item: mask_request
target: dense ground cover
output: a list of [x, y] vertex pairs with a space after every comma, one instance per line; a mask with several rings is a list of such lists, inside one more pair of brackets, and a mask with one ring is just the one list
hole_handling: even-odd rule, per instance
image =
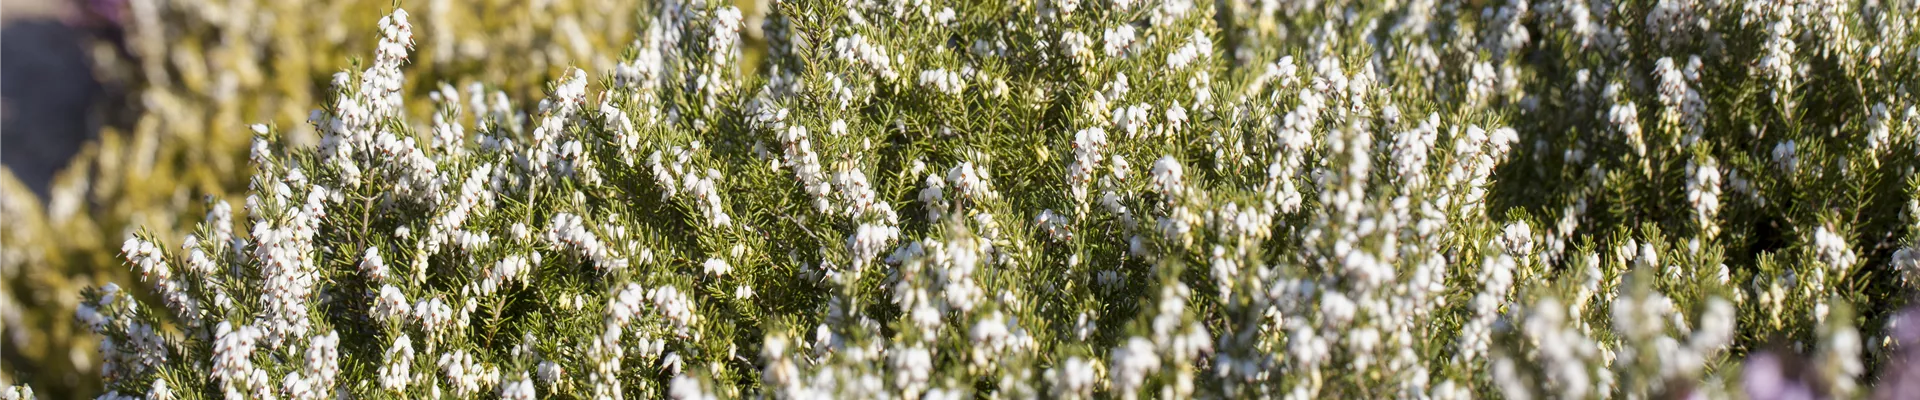
[[[244, 195], [210, 198], [199, 226], [176, 242], [137, 234], [118, 248], [139, 282], [87, 290], [75, 318], [101, 336], [102, 377], [111, 393], [159, 398], [496, 397], [1240, 397], [1557, 398], [1767, 394], [1899, 397], [1918, 320], [1899, 314], [1920, 282], [1920, 116], [1911, 87], [1920, 73], [1915, 2], [1209, 2], [1066, 1], [973, 4], [776, 1], [758, 26], [731, 4], [674, 1], [643, 5], [633, 43], [603, 70], [528, 71], [548, 82], [538, 103], [516, 103], [497, 85], [410, 85], [415, 47], [426, 35], [398, 8], [379, 21], [373, 54], [331, 78], [312, 115], [253, 124]], [[319, 136], [311, 145], [289, 138], [305, 128]]]

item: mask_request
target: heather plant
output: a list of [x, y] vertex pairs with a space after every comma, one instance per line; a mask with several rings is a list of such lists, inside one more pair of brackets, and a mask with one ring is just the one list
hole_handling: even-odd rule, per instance
[[[1215, 3], [1057, 0], [1002, 3], [773, 1], [763, 22], [765, 58], [745, 59], [747, 20], [732, 4], [671, 1], [642, 5], [635, 37], [611, 67], [552, 74], [538, 103], [519, 104], [457, 90], [407, 91], [418, 32], [400, 8], [379, 20], [373, 55], [333, 77], [310, 117], [253, 124], [245, 197], [210, 199], [202, 222], [178, 243], [134, 234], [118, 250], [138, 280], [87, 290], [75, 318], [101, 337], [102, 379], [112, 398], [542, 397], [579, 398], [1337, 397], [1474, 398], [1904, 396], [1874, 372], [1913, 362], [1911, 319], [1893, 318], [1914, 294], [1920, 247], [1920, 116], [1911, 86], [1920, 69], [1916, 2], [1513, 1], [1499, 4], [1404, 2]], [[285, 140], [300, 128], [319, 134], [311, 147]]]
[[[122, 241], [142, 228], [157, 241], [179, 243], [200, 219], [179, 216], [205, 214], [207, 197], [236, 198], [244, 194], [249, 168], [245, 156], [253, 134], [247, 126], [256, 121], [300, 121], [319, 106], [332, 75], [373, 53], [379, 33], [370, 29], [391, 1], [266, 2], [219, 0], [175, 1], [76, 1], [123, 35], [101, 37], [92, 50], [96, 76], [110, 88], [96, 115], [102, 130], [58, 177], [50, 192], [39, 198], [1, 172], [0, 219], [8, 222], [0, 256], [0, 273], [7, 283], [0, 291], [5, 363], [0, 366], [0, 382], [31, 382], [43, 393], [57, 397], [90, 396], [100, 391], [95, 336], [72, 322], [81, 287], [112, 282], [137, 282], [115, 254]], [[508, 1], [435, 1], [413, 4], [422, 38], [407, 67], [412, 78], [402, 90], [422, 96], [447, 86], [502, 100], [537, 98], [546, 75], [571, 65], [609, 70], [636, 31], [637, 3], [563, 0], [538, 3], [539, 7]], [[319, 135], [307, 124], [289, 124], [277, 146], [313, 146]], [[420, 122], [431, 120], [432, 106], [423, 100], [406, 113]], [[518, 59], [509, 67], [492, 59]]]

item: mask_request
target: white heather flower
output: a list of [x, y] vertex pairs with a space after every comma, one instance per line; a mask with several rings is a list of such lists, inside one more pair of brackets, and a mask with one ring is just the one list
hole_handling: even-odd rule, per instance
[[1673, 312], [1673, 304], [1670, 298], [1657, 291], [1648, 291], [1641, 294], [1624, 293], [1615, 299], [1611, 309], [1614, 329], [1622, 335], [1624, 340], [1646, 343], [1656, 336], [1664, 337], [1666, 323]]
[[[137, 238], [130, 238], [123, 243], [122, 252], [129, 264], [133, 265], [140, 274], [143, 281], [149, 282], [160, 297], [163, 303], [172, 314], [179, 317], [190, 327], [201, 327], [201, 308], [200, 301], [188, 292], [187, 282], [176, 277], [160, 247], [156, 244]], [[189, 269], [201, 269], [209, 267], [194, 267], [195, 262], [189, 262]], [[201, 264], [210, 263], [201, 260]]]
[[1052, 389], [1051, 396], [1066, 399], [1079, 399], [1092, 398], [1097, 381], [1093, 365], [1084, 358], [1077, 356], [1073, 356], [1063, 361], [1054, 368], [1048, 370], [1046, 376]]
[[1473, 317], [1465, 322], [1461, 330], [1459, 343], [1462, 353], [1456, 360], [1472, 360], [1487, 353], [1492, 337], [1492, 326], [1498, 316], [1499, 310], [1507, 301], [1507, 296], [1513, 286], [1513, 272], [1517, 267], [1514, 259], [1506, 254], [1500, 254], [1493, 257], [1487, 257], [1481, 264], [1479, 279], [1485, 285], [1480, 292], [1471, 299], [1470, 306], [1474, 313]]
[[882, 224], [870, 223], [863, 223], [856, 227], [855, 232], [848, 237], [846, 241], [849, 250], [852, 255], [853, 266], [855, 270], [859, 270], [886, 251], [889, 245], [898, 239], [899, 229], [895, 227]]
[[864, 35], [855, 33], [853, 36], [836, 39], [834, 43], [834, 51], [842, 59], [850, 63], [864, 67], [869, 72], [877, 75], [889, 81], [898, 78], [898, 74], [894, 69], [886, 49], [870, 43]]
[[925, 391], [927, 385], [932, 376], [934, 368], [932, 353], [923, 346], [914, 346], [905, 348], [895, 348], [888, 352], [888, 365], [892, 370], [894, 390], [898, 391], [910, 397]]
[[1467, 99], [1469, 104], [1475, 107], [1482, 107], [1487, 106], [1494, 96], [1498, 94], [1496, 90], [1496, 85], [1498, 78], [1492, 64], [1484, 61], [1474, 63], [1471, 67], [1467, 87]]
[[[1667, 111], [1662, 116], [1668, 120], [1678, 122], [1688, 129], [1682, 141], [1682, 145], [1691, 145], [1703, 132], [1704, 128], [1701, 121], [1705, 118], [1705, 104], [1698, 91], [1688, 85], [1688, 74], [1683, 72], [1673, 59], [1664, 57], [1655, 62], [1655, 77], [1659, 83], [1658, 90], [1659, 100]], [[1697, 71], [1692, 74], [1697, 76], [1699, 60], [1696, 55], [1690, 64], [1689, 71]]]
[[305, 353], [304, 375], [312, 393], [311, 399], [325, 399], [332, 398], [333, 389], [337, 386], [336, 378], [340, 372], [338, 347], [341, 339], [336, 331], [331, 331], [326, 335], [309, 338], [308, 348]]
[[1391, 150], [1395, 175], [1399, 180], [1408, 184], [1411, 189], [1424, 188], [1427, 183], [1427, 170], [1429, 157], [1438, 139], [1438, 113], [1432, 113], [1417, 127], [1409, 131], [1396, 135]]
[[1184, 70], [1195, 61], [1212, 54], [1213, 44], [1204, 31], [1197, 29], [1189, 37], [1186, 42], [1167, 55], [1167, 66], [1169, 70], [1176, 71]]
[[598, 269], [614, 271], [625, 269], [629, 263], [627, 259], [619, 255], [612, 246], [608, 245], [586, 227], [584, 219], [576, 215], [562, 212], [553, 216], [543, 238], [550, 245], [569, 250], [592, 261]]
[[[262, 267], [260, 273], [266, 287], [262, 297], [267, 319], [261, 328], [269, 347], [276, 347], [289, 337], [305, 336], [311, 325], [308, 301], [315, 295], [316, 273], [313, 239], [320, 221], [325, 217], [324, 201], [329, 191], [323, 187], [313, 185], [307, 193], [306, 202], [290, 212], [292, 217], [277, 221], [262, 217], [256, 218], [253, 233], [257, 243], [254, 249], [254, 257]], [[295, 169], [286, 181], [297, 184], [304, 180], [304, 176]]]
[[1800, 63], [1796, 61], [1794, 53], [1798, 51], [1795, 37], [1797, 33], [1792, 19], [1783, 15], [1765, 26], [1766, 37], [1761, 48], [1760, 58], [1754, 66], [1757, 74], [1774, 84], [1774, 98], [1781, 104], [1787, 104], [1788, 93], [1793, 91], [1798, 78], [1802, 75]]
[[389, 272], [384, 260], [381, 255], [378, 247], [369, 246], [358, 266], [360, 271], [368, 277], [371, 281], [378, 282], [386, 281], [389, 276]]
[[1077, 131], [1074, 135], [1074, 139], [1072, 143], [1073, 161], [1068, 167], [1068, 180], [1071, 193], [1077, 202], [1084, 203], [1087, 195], [1088, 186], [1092, 181], [1099, 162], [1103, 157], [1107, 144], [1107, 136], [1104, 129], [1097, 127], [1093, 127]]
[[495, 383], [499, 380], [498, 371], [492, 367], [485, 366], [476, 360], [465, 350], [457, 350], [441, 355], [437, 363], [443, 375], [455, 396], [469, 398], [482, 393], [482, 389]]
[[[157, 378], [152, 383], [149, 390], [146, 395], [147, 400], [174, 400], [175, 396], [164, 378]], [[11, 400], [17, 400], [21, 399], [17, 391], [12, 393], [0, 393], [0, 399]], [[31, 395], [25, 398], [31, 398]]]
[[1154, 164], [1151, 180], [1151, 187], [1157, 192], [1163, 195], [1167, 203], [1171, 205], [1184, 195], [1187, 189], [1185, 182], [1183, 168], [1179, 161], [1169, 155], [1158, 159]]
[[711, 392], [701, 380], [682, 374], [676, 374], [670, 382], [669, 386], [668, 397], [677, 400], [715, 400], [718, 398], [715, 394]]
[[511, 255], [502, 259], [484, 272], [480, 278], [476, 292], [479, 296], [489, 296], [495, 293], [501, 288], [511, 284], [525, 282], [528, 275], [531, 271], [532, 267], [525, 257], [518, 255]]
[[1707, 237], [1717, 236], [1719, 228], [1715, 219], [1720, 208], [1721, 180], [1721, 173], [1714, 158], [1709, 157], [1701, 160], [1688, 162], [1686, 192], [1688, 202], [1692, 205], [1696, 223]]
[[454, 311], [441, 297], [434, 297], [417, 302], [413, 308], [412, 315], [423, 331], [427, 332], [430, 338], [437, 337], [453, 325]]
[[934, 16], [936, 23], [943, 26], [950, 26], [956, 17], [955, 11], [950, 7], [944, 7], [936, 12]]
[[414, 42], [412, 28], [408, 20], [408, 13], [403, 9], [395, 9], [392, 14], [384, 17], [379, 21], [381, 38], [376, 49], [374, 61], [362, 76], [359, 94], [368, 97], [368, 105], [373, 116], [392, 116], [403, 108], [403, 97], [401, 93], [404, 79], [399, 67], [408, 60], [408, 52], [413, 48]]
[[521, 372], [518, 379], [509, 381], [502, 385], [500, 396], [502, 400], [533, 400], [536, 396], [536, 392], [534, 384], [532, 380], [526, 372]]
[[1052, 0], [1051, 3], [1062, 16], [1070, 15], [1077, 10], [1082, 0]]
[[1890, 128], [1892, 117], [1885, 102], [1874, 104], [1866, 121], [1868, 132], [1866, 136], [1868, 147], [1871, 151], [1876, 153], [1885, 148], [1891, 138]]
[[1166, 128], [1169, 134], [1173, 134], [1177, 133], [1185, 126], [1189, 119], [1187, 111], [1177, 100], [1165, 111], [1166, 123]]
[[628, 166], [634, 166], [634, 156], [639, 152], [640, 134], [636, 132], [631, 119], [625, 111], [611, 102], [610, 99], [603, 98], [599, 108], [602, 118], [602, 125], [603, 129], [614, 134], [613, 143], [618, 146], [623, 163]]
[[1895, 271], [1910, 288], [1920, 286], [1920, 246], [1908, 246], [1896, 250], [1892, 256], [1890, 263]]
[[1067, 217], [1059, 214], [1050, 209], [1046, 209], [1036, 216], [1035, 221], [1035, 225], [1048, 235], [1048, 237], [1057, 242], [1070, 242], [1073, 238], [1070, 222]]
[[714, 169], [707, 169], [704, 177], [697, 173], [686, 174], [682, 190], [691, 196], [697, 208], [709, 223], [710, 228], [722, 228], [731, 226], [731, 219], [721, 202], [717, 183], [721, 177], [719, 172]]
[[565, 373], [564, 368], [551, 361], [541, 361], [536, 369], [536, 374], [540, 382], [548, 385], [552, 385], [556, 383], [561, 379]]
[[946, 181], [956, 192], [959, 196], [972, 202], [979, 202], [998, 199], [999, 195], [994, 190], [984, 167], [977, 167], [973, 162], [963, 162], [949, 170]]
[[1103, 33], [1104, 53], [1108, 58], [1118, 58], [1130, 54], [1130, 48], [1136, 40], [1135, 31], [1132, 25], [1128, 24], [1124, 24], [1107, 30]]
[[1529, 225], [1524, 221], [1516, 221], [1506, 225], [1499, 239], [1507, 254], [1523, 256], [1532, 254], [1534, 242], [1534, 237]]
[[1737, 317], [1734, 305], [1727, 300], [1719, 297], [1708, 298], [1706, 311], [1701, 315], [1699, 326], [1694, 332], [1689, 343], [1693, 351], [1705, 355], [1716, 353], [1732, 343], [1736, 337], [1736, 329]]
[[1084, 64], [1091, 62], [1095, 54], [1092, 49], [1092, 41], [1088, 36], [1077, 31], [1068, 30], [1063, 32], [1058, 40], [1061, 51], [1065, 57], [1076, 62]]
[[1161, 360], [1151, 341], [1140, 337], [1131, 337], [1122, 345], [1111, 350], [1110, 356], [1112, 380], [1112, 390], [1123, 398], [1130, 399], [1137, 398], [1139, 391], [1149, 375], [1161, 369]]
[[1321, 311], [1320, 315], [1324, 325], [1336, 327], [1343, 327], [1351, 323], [1356, 316], [1358, 309], [1355, 303], [1343, 293], [1336, 291], [1325, 291], [1320, 299]]
[[965, 87], [965, 79], [957, 72], [938, 68], [923, 70], [919, 76], [919, 85], [949, 96], [958, 96]]
[[730, 65], [738, 56], [739, 32], [742, 26], [743, 16], [740, 10], [735, 7], [728, 6], [717, 9], [713, 12], [714, 16], [711, 25], [712, 36], [708, 38], [708, 50], [713, 65]]
[[1523, 325], [1524, 333], [1537, 351], [1536, 360], [1547, 374], [1546, 385], [1558, 390], [1559, 394], [1577, 397], [1585, 396], [1592, 390], [1593, 384], [1588, 369], [1600, 350], [1599, 345], [1579, 328], [1568, 324], [1567, 309], [1557, 298], [1547, 297], [1529, 307]]
[[968, 334], [971, 341], [972, 357], [971, 361], [975, 367], [986, 367], [992, 365], [1001, 351], [1005, 350], [1008, 345], [1008, 339], [1011, 332], [1003, 315], [996, 310], [979, 319], [969, 330]]
[[1858, 257], [1847, 243], [1845, 238], [1836, 233], [1832, 228], [1824, 224], [1816, 229], [1812, 242], [1817, 259], [1831, 270], [1830, 275], [1841, 276], [1848, 273]]
[[1115, 109], [1111, 113], [1113, 128], [1118, 132], [1126, 132], [1128, 137], [1139, 138], [1142, 132], [1152, 132], [1149, 128], [1151, 111], [1151, 106], [1145, 103], [1136, 103], [1136, 104]]
[[390, 284], [385, 284], [382, 288], [372, 307], [371, 315], [380, 320], [389, 322], [403, 320], [408, 317], [410, 312], [406, 297], [398, 288]]
[[245, 325], [235, 330], [229, 322], [222, 321], [216, 328], [211, 376], [222, 384], [225, 392], [232, 394], [247, 388], [250, 382], [250, 375], [255, 369], [251, 357], [256, 344], [264, 336], [260, 330], [251, 325]]
[[1773, 148], [1771, 152], [1774, 164], [1780, 168], [1782, 172], [1788, 175], [1793, 175], [1798, 171], [1799, 161], [1796, 149], [1796, 142], [1790, 139], [1785, 141], [1777, 143]]
[[924, 206], [928, 221], [940, 221], [948, 210], [948, 202], [945, 195], [946, 181], [937, 174], [929, 173], [924, 181], [924, 187], [918, 192], [918, 201]]
[[897, 222], [898, 217], [887, 202], [883, 201], [874, 190], [865, 173], [858, 168], [843, 168], [832, 175], [831, 184], [835, 189], [834, 196], [844, 207], [843, 214], [849, 217], [875, 219], [882, 223], [891, 225]]
[[708, 258], [703, 264], [703, 271], [707, 274], [716, 277], [721, 277], [726, 275], [731, 272], [732, 268], [726, 261], [716, 258]]
[[682, 337], [686, 337], [692, 334], [692, 327], [700, 321], [698, 315], [694, 313], [694, 306], [691, 299], [674, 286], [664, 286], [649, 290], [647, 297], [658, 313], [673, 324], [676, 334]]
[[[1607, 113], [1612, 132], [1621, 136], [1632, 148], [1636, 156], [1644, 157], [1647, 151], [1645, 142], [1639, 122], [1638, 109], [1636, 105], [1630, 101], [1624, 101], [1611, 107]], [[1617, 84], [1609, 86], [1617, 89]]]
[[[825, 212], [831, 207], [828, 199], [832, 187], [826, 177], [818, 156], [814, 151], [805, 126], [794, 124], [783, 130], [777, 131], [776, 138], [782, 146], [785, 166], [793, 170], [796, 179], [803, 189], [812, 199], [816, 211]], [[842, 137], [846, 132], [845, 121], [835, 120], [829, 134]], [[786, 110], [781, 110], [782, 115]]]

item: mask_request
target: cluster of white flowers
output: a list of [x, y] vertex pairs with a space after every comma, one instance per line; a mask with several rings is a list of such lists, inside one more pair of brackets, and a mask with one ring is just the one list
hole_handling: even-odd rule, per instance
[[918, 81], [920, 85], [949, 96], [958, 96], [965, 87], [965, 79], [959, 71], [951, 71], [937, 68], [924, 70], [920, 73]]
[[32, 400], [36, 398], [35, 393], [30, 386], [22, 385], [8, 385], [0, 391], [0, 399], [11, 400]]
[[675, 334], [684, 338], [690, 335], [697, 335], [692, 329], [699, 321], [699, 316], [696, 312], [691, 298], [674, 286], [663, 286], [648, 290], [647, 297], [658, 313], [672, 323]]
[[1845, 238], [1834, 231], [1830, 225], [1822, 224], [1815, 229], [1812, 236], [1812, 246], [1815, 258], [1834, 276], [1844, 276], [1850, 272], [1854, 264], [1858, 261], [1858, 257]]
[[337, 332], [331, 332], [325, 336], [316, 336], [309, 339], [308, 347], [304, 355], [304, 367], [301, 371], [289, 372], [282, 380], [282, 390], [289, 398], [308, 400], [318, 400], [334, 398], [333, 391], [337, 385], [336, 378], [340, 371], [338, 349], [340, 339]]
[[536, 398], [536, 389], [531, 377], [527, 373], [521, 372], [518, 379], [508, 381], [502, 385], [500, 396], [503, 400], [532, 400]]
[[448, 305], [446, 301], [439, 297], [431, 297], [416, 303], [413, 307], [411, 314], [421, 328], [428, 333], [430, 339], [441, 336], [456, 323], [453, 308]]
[[1545, 386], [1555, 389], [1557, 393], [1575, 397], [1584, 397], [1596, 391], [1595, 386], [1604, 385], [1610, 378], [1603, 376], [1596, 380], [1592, 367], [1605, 349], [1578, 325], [1569, 325], [1568, 312], [1571, 308], [1577, 318], [1584, 305], [1567, 306], [1554, 298], [1545, 298], [1535, 303], [1529, 308], [1522, 328], [1529, 342], [1538, 352], [1537, 356], [1542, 367], [1546, 371]]
[[1666, 110], [1662, 115], [1665, 120], [1676, 122], [1685, 128], [1686, 133], [1682, 140], [1682, 145], [1691, 145], [1705, 132], [1703, 122], [1706, 116], [1706, 101], [1695, 87], [1699, 84], [1702, 62], [1698, 56], [1692, 56], [1683, 70], [1672, 58], [1662, 58], [1656, 61], [1654, 74], [1659, 83], [1658, 90], [1659, 100]]
[[250, 198], [250, 209], [255, 210], [253, 234], [254, 240], [253, 257], [259, 261], [265, 286], [262, 306], [267, 311], [265, 324], [261, 327], [268, 347], [277, 348], [289, 338], [306, 336], [312, 325], [308, 310], [309, 302], [316, 294], [315, 288], [318, 270], [314, 240], [325, 213], [326, 202], [329, 192], [325, 187], [311, 186], [306, 194], [305, 203], [289, 203], [291, 194], [286, 188], [292, 185], [304, 185], [305, 177], [295, 169], [285, 183], [276, 183], [275, 203], [288, 207], [288, 220], [278, 220], [267, 216], [263, 209], [251, 205], [257, 202]]
[[378, 373], [378, 382], [383, 389], [394, 391], [405, 391], [414, 379], [411, 370], [415, 354], [410, 338], [403, 334], [394, 339], [392, 345], [384, 350], [384, 362], [380, 365]]
[[945, 179], [946, 184], [951, 186], [961, 198], [973, 203], [997, 200], [1000, 196], [994, 189], [992, 181], [988, 171], [985, 167], [969, 161], [960, 163], [949, 170]]
[[394, 285], [383, 285], [370, 310], [370, 315], [379, 320], [390, 322], [397, 322], [402, 321], [410, 315], [410, 306], [404, 294]]
[[1069, 242], [1073, 240], [1073, 234], [1070, 219], [1050, 209], [1042, 210], [1043, 211], [1035, 217], [1034, 225], [1038, 228], [1047, 233], [1050, 238], [1059, 242]]
[[405, 79], [399, 68], [408, 60], [408, 54], [414, 46], [413, 30], [408, 18], [409, 14], [404, 9], [395, 9], [393, 13], [379, 20], [381, 39], [377, 45], [373, 64], [363, 73], [360, 94], [369, 98], [370, 112], [376, 116], [389, 116], [401, 110], [405, 99], [401, 94]]
[[474, 293], [480, 296], [491, 296], [502, 288], [515, 283], [524, 283], [535, 265], [531, 264], [526, 257], [518, 255], [511, 255], [500, 260], [491, 267], [484, 270], [479, 278]]
[[861, 34], [855, 34], [849, 37], [844, 37], [836, 39], [833, 45], [836, 54], [843, 60], [851, 64], [863, 66], [867, 73], [876, 75], [886, 80], [891, 81], [898, 78], [898, 73], [895, 69], [886, 49], [870, 42], [866, 36]]
[[[429, 254], [438, 253], [442, 243], [471, 243], [470, 235], [463, 235], [466, 221], [474, 215], [476, 210], [492, 209], [495, 201], [494, 193], [489, 190], [488, 185], [494, 169], [493, 164], [485, 164], [470, 171], [460, 187], [459, 192], [449, 200], [450, 203], [443, 207], [444, 212], [437, 217], [426, 238], [424, 246]], [[470, 246], [459, 246], [465, 250]]]
[[604, 242], [585, 226], [583, 218], [570, 213], [561, 213], [553, 216], [543, 238], [546, 242], [555, 247], [568, 249], [591, 261], [600, 269], [617, 271], [625, 269], [629, 264], [629, 260], [621, 255], [610, 245]]
[[1109, 58], [1119, 58], [1130, 55], [1129, 48], [1133, 46], [1136, 40], [1136, 32], [1132, 25], [1128, 24], [1122, 24], [1113, 28], [1107, 29], [1103, 35], [1103, 52]]
[[721, 175], [716, 169], [707, 169], [704, 177], [697, 173], [686, 174], [683, 190], [692, 197], [693, 202], [712, 227], [717, 228], [732, 226], [732, 219], [721, 202], [718, 185]]
[[1108, 145], [1107, 135], [1104, 129], [1097, 127], [1092, 127], [1075, 132], [1072, 144], [1073, 162], [1068, 167], [1068, 180], [1071, 193], [1083, 215], [1090, 184], [1094, 177]]
[[[154, 243], [137, 238], [129, 238], [123, 245], [121, 251], [127, 260], [141, 275], [141, 281], [150, 282], [166, 308], [179, 318], [188, 328], [199, 328], [202, 324], [202, 308], [197, 299], [188, 293], [188, 282], [187, 277], [177, 277]], [[189, 262], [190, 274], [204, 276], [212, 272], [207, 267], [206, 256], [196, 251], [197, 256]], [[190, 246], [198, 246], [195, 241], [189, 239]]]
[[1173, 52], [1167, 55], [1167, 67], [1171, 70], [1184, 70], [1198, 59], [1212, 54], [1213, 43], [1204, 32], [1196, 31], [1188, 36], [1188, 41]]
[[265, 371], [254, 365], [251, 357], [255, 347], [262, 339], [264, 334], [261, 330], [251, 325], [244, 325], [236, 329], [228, 322], [222, 322], [215, 329], [211, 376], [219, 381], [227, 399], [247, 398], [249, 393], [257, 394], [264, 392], [271, 394], [267, 386]]
[[437, 364], [454, 396], [471, 398], [483, 393], [484, 388], [498, 384], [500, 377], [497, 367], [483, 365], [475, 360], [472, 355], [463, 350], [456, 350], [440, 357]]
[[[816, 211], [825, 212], [831, 207], [828, 198], [832, 187], [827, 179], [817, 153], [813, 149], [813, 145], [805, 126], [796, 124], [779, 131], [776, 138], [782, 146], [785, 166], [793, 170], [796, 179], [804, 190], [811, 198]], [[836, 120], [836, 126], [844, 126], [844, 122]], [[781, 118], [784, 119], [785, 110], [780, 110]]]
[[[958, 397], [1159, 398], [1225, 397], [1568, 398], [1730, 394], [1729, 374], [1762, 337], [1819, 346], [1818, 373], [1838, 395], [1856, 395], [1884, 341], [1851, 325], [1857, 315], [1882, 315], [1920, 282], [1920, 248], [1886, 209], [1914, 208], [1914, 96], [1878, 83], [1920, 62], [1898, 46], [1874, 23], [1834, 13], [1852, 6], [1693, 2], [1344, 2], [1047, 1], [999, 6], [801, 0], [743, 11], [723, 3], [666, 1], [606, 70], [555, 69], [548, 100], [521, 111], [500, 90], [439, 84], [433, 117], [414, 119], [401, 101], [412, 34], [403, 11], [385, 19], [374, 68], [336, 77], [331, 107], [310, 117], [326, 138], [310, 153], [283, 151], [269, 126], [257, 127], [245, 234], [231, 233], [232, 211], [217, 200], [177, 257], [146, 232], [120, 246], [125, 259], [168, 312], [150, 313], [115, 285], [91, 293], [75, 316], [101, 336], [102, 370], [113, 393], [192, 398], [191, 381], [231, 398], [407, 397], [942, 398]], [[575, 32], [601, 28], [570, 20], [553, 28], [560, 42], [604, 40]], [[1727, 100], [1756, 93], [1803, 107]]]
[[1134, 337], [1127, 339], [1124, 345], [1113, 348], [1109, 357], [1113, 365], [1109, 369], [1112, 375], [1112, 387], [1117, 393], [1121, 393], [1123, 398], [1137, 398], [1140, 389], [1144, 384], [1149, 374], [1162, 368], [1162, 361], [1157, 354], [1153, 343], [1146, 338]]
[[[585, 106], [587, 93], [585, 72], [576, 68], [563, 75], [563, 80], [554, 83], [553, 98], [541, 100], [539, 118], [533, 130], [529, 142], [515, 158], [521, 167], [528, 170], [533, 181], [544, 182], [559, 176], [574, 176], [576, 172], [594, 170], [584, 165], [575, 165], [581, 162], [589, 162], [584, 158], [578, 143], [566, 137], [566, 125], [574, 121], [579, 110]], [[561, 167], [557, 172], [553, 168], [557, 163]]]
[[1711, 157], [1696, 161], [1689, 161], [1687, 165], [1687, 199], [1694, 211], [1694, 219], [1703, 236], [1710, 238], [1717, 236], [1720, 228], [1717, 219], [1721, 205], [1721, 172], [1716, 163]]
[[1492, 328], [1507, 301], [1507, 297], [1514, 284], [1515, 260], [1507, 254], [1500, 254], [1482, 261], [1480, 272], [1477, 280], [1484, 283], [1484, 287], [1470, 300], [1470, 306], [1474, 311], [1473, 318], [1467, 321], [1461, 330], [1459, 342], [1459, 354], [1454, 359], [1456, 363], [1475, 359], [1486, 354], [1492, 341]]
[[369, 279], [376, 282], [383, 282], [390, 278], [390, 271], [378, 247], [368, 247], [365, 252], [358, 266], [359, 271]]

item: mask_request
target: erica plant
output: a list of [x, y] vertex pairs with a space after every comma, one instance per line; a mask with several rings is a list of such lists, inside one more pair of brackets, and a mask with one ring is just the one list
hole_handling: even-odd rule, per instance
[[[773, 1], [748, 14], [728, 3], [670, 0], [642, 6], [640, 32], [610, 70], [531, 71], [517, 79], [550, 82], [538, 103], [515, 103], [493, 85], [408, 85], [410, 60], [423, 36], [399, 8], [378, 22], [373, 56], [334, 76], [310, 118], [254, 124], [245, 198], [210, 198], [204, 223], [178, 244], [136, 234], [119, 249], [139, 281], [89, 290], [75, 317], [99, 336], [106, 397], [189, 398], [1209, 398], [1579, 398], [1776, 395], [1899, 397], [1897, 367], [1914, 361], [1896, 314], [1920, 287], [1920, 118], [1913, 86], [1920, 75], [1920, 6], [1910, 0], [1854, 2], [1574, 1], [1445, 2], [939, 1]], [[312, 147], [283, 138], [298, 123], [320, 134]]]

